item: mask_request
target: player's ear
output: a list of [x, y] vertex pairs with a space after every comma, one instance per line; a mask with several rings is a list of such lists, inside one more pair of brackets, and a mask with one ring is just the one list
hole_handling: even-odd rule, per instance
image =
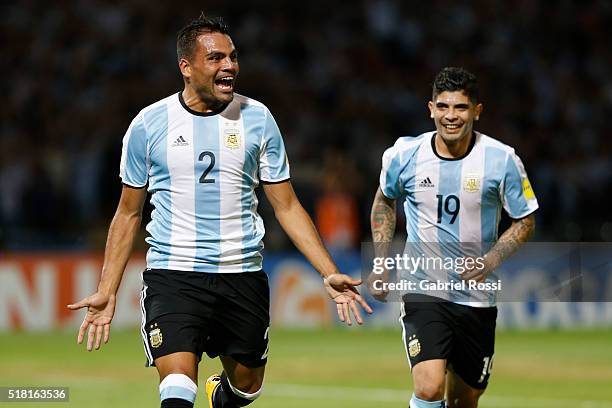
[[475, 107], [475, 118], [474, 118], [477, 122], [479, 119], [479, 117], [483, 110], [483, 106], [482, 103], [478, 103]]
[[428, 107], [430, 111], [430, 118], [434, 119], [434, 113], [433, 111], [434, 105], [433, 101], [429, 101], [428, 103]]
[[186, 59], [185, 58], [181, 58], [178, 64], [182, 75], [185, 77], [189, 78], [191, 75], [191, 66], [190, 62]]

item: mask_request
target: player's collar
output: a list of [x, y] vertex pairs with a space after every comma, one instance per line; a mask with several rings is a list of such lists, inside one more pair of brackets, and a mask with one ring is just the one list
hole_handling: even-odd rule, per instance
[[182, 91], [179, 91], [178, 94], [179, 101], [182, 106], [185, 110], [191, 114], [198, 116], [213, 116], [218, 114], [224, 111], [231, 102], [226, 104], [222, 106], [217, 110], [209, 112], [199, 112], [192, 109], [186, 104], [182, 96]]
[[438, 132], [433, 132], [431, 139], [431, 147], [433, 152], [439, 159], [447, 161], [456, 161], [461, 160], [468, 156], [471, 152], [476, 142], [477, 136], [477, 132], [472, 131], [472, 137], [470, 143], [467, 150], [462, 156], [455, 158], [450, 158], [442, 157], [437, 151], [435, 144], [435, 139]]

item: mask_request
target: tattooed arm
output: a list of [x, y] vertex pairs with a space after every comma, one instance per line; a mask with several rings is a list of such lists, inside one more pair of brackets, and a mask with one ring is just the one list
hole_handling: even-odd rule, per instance
[[532, 213], [526, 217], [517, 220], [513, 220], [512, 224], [502, 235], [491, 249], [485, 256], [485, 267], [482, 269], [473, 269], [463, 274], [463, 279], [471, 279], [483, 282], [487, 275], [494, 270], [506, 259], [515, 252], [524, 243], [528, 241], [533, 237], [535, 230], [535, 218]]
[[495, 267], [499, 266], [502, 262], [515, 252], [522, 244], [532, 239], [535, 232], [535, 218], [532, 213], [528, 216], [517, 220], [513, 220], [512, 224], [502, 235], [494, 246], [486, 256], [492, 258], [492, 263]]
[[[371, 226], [375, 257], [387, 257], [389, 248], [394, 235], [396, 223], [396, 200], [386, 198], [379, 187], [375, 196], [372, 208], [371, 217]], [[384, 302], [388, 292], [382, 290], [376, 290], [373, 285], [376, 280], [388, 281], [388, 272], [386, 271], [381, 274], [371, 273], [367, 281], [367, 288], [374, 298]]]
[[396, 222], [396, 201], [385, 197], [380, 188], [378, 188], [373, 203], [371, 215], [371, 224], [372, 236], [375, 247], [377, 249], [381, 247], [385, 249], [384, 253], [380, 253], [376, 252], [376, 256], [385, 256], [390, 242], [392, 241], [395, 230]]

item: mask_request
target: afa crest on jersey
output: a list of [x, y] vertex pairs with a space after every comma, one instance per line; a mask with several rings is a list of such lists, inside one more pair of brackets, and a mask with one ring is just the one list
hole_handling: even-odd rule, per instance
[[224, 140], [225, 147], [229, 148], [230, 149], [239, 149], [241, 144], [241, 138], [238, 129], [229, 129], [225, 131]]
[[153, 348], [157, 348], [162, 345], [163, 340], [163, 336], [161, 331], [162, 330], [157, 327], [156, 328], [150, 331], [149, 333], [149, 337], [150, 343]]
[[408, 352], [410, 356], [410, 357], [414, 358], [415, 357], [419, 354], [421, 350], [421, 346], [419, 341], [416, 337], [416, 335], [412, 335], [409, 339], [408, 344]]
[[479, 191], [480, 191], [481, 181], [480, 175], [478, 174], [469, 174], [464, 177], [463, 184], [464, 191], [470, 193], [475, 193]]

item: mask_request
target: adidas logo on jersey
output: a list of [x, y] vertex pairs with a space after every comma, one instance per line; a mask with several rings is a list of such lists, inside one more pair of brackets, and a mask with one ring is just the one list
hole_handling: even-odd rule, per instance
[[418, 178], [417, 181], [417, 186], [421, 188], [432, 188], [436, 186], [434, 185], [429, 177], [425, 177], [425, 178], [419, 180]]
[[183, 137], [181, 134], [172, 144], [171, 147], [184, 146], [188, 146], [189, 144]]

